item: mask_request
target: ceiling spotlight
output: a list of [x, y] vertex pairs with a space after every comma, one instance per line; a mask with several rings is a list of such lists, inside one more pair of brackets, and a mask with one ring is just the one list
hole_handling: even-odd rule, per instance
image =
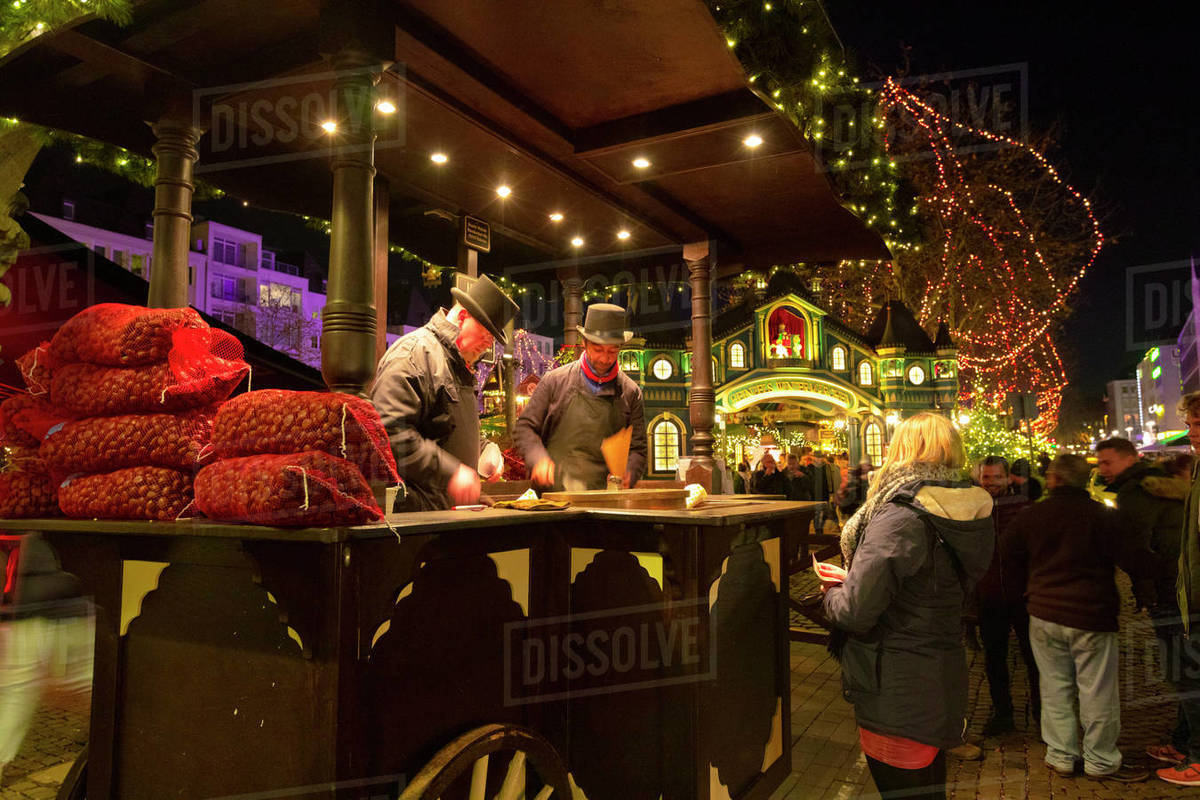
[[554, 212], [549, 215], [549, 219], [553, 222], [560, 222], [564, 220], [564, 215], [560, 212]]
[[242, 203], [243, 207], [248, 207], [248, 201], [243, 200]]
[[511, 195], [511, 188], [506, 185], [502, 185], [496, 188], [497, 195], [502, 198], [506, 198]]
[[376, 110], [384, 114], [392, 114], [396, 112], [396, 106], [392, 101], [384, 99], [378, 102], [376, 106]]
[[442, 164], [447, 163], [449, 157], [445, 154], [440, 152], [436, 152], [430, 155], [431, 161], [438, 164]]
[[640, 169], [645, 169], [651, 167], [651, 162], [644, 157], [638, 157], [632, 161], [633, 166]]
[[755, 148], [759, 146], [763, 143], [763, 139], [758, 134], [751, 134], [742, 141], [744, 145], [750, 148]]
[[630, 238], [631, 234], [628, 230], [620, 230], [617, 234], [617, 238], [621, 240], [626, 240]]
[[583, 238], [576, 236], [571, 241], [572, 245], [577, 248], [583, 246], [584, 242]]
[[322, 121], [321, 126], [324, 131], [331, 134], [337, 131], [337, 123], [333, 120], [327, 120], [323, 122]]

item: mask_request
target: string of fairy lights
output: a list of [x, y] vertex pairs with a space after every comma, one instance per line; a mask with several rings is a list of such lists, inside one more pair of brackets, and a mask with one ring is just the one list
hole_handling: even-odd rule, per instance
[[[1089, 200], [1068, 184], [1043, 153], [1011, 137], [953, 121], [892, 78], [874, 87], [861, 83], [819, 0], [709, 0], [709, 7], [753, 85], [804, 132], [850, 210], [880, 235], [899, 263], [930, 244], [940, 248], [942, 273], [930, 280], [920, 298], [920, 321], [929, 328], [941, 320], [949, 295], [968, 296], [983, 281], [1005, 280], [1009, 288], [1007, 301], [989, 310], [982, 324], [956, 328], [963, 403], [997, 405], [1009, 391], [1037, 391], [1040, 415], [1033, 428], [1043, 432], [1055, 427], [1067, 376], [1053, 338], [1053, 326], [1065, 316], [1067, 303], [1105, 242]], [[1004, 186], [973, 187], [958, 149], [965, 136], [1022, 153], [1081, 210], [1091, 240], [1085, 255], [1064, 281], [1049, 264], [1017, 198]], [[852, 285], [869, 304], [884, 299], [895, 276], [896, 261], [844, 261], [821, 276], [843, 290]], [[938, 180], [934, 191], [918, 198], [905, 179], [906, 166], [889, 132], [897, 123], [925, 134], [924, 147], [937, 166]], [[960, 252], [953, 245], [953, 233], [965, 225], [981, 231], [988, 251]], [[1005, 219], [987, 219], [974, 195], [981, 187], [1003, 199], [1010, 212]], [[923, 223], [930, 216], [941, 222], [942, 242], [921, 242]], [[766, 280], [766, 274], [744, 276], [744, 286]]]
[[[1066, 315], [1067, 302], [1106, 242], [1089, 200], [1067, 182], [1043, 154], [1014, 138], [952, 120], [916, 94], [888, 78], [880, 95], [880, 114], [900, 116], [922, 133], [936, 168], [935, 189], [920, 201], [941, 219], [941, 275], [927, 286], [918, 314], [923, 324], [935, 322], [953, 297], [969, 296], [984, 283], [1011, 291], [987, 293], [989, 297], [1003, 296], [1004, 301], [983, 309], [976, 324], [956, 330], [962, 387], [980, 386], [981, 390], [963, 392], [995, 406], [1011, 391], [1037, 391], [1041, 413], [1034, 430], [1047, 431], [1055, 426], [1067, 375], [1052, 335], [1052, 327]], [[960, 153], [969, 137], [1003, 147], [1028, 159], [1073, 204], [1087, 231], [1089, 243], [1083, 260], [1062, 279], [1044, 256], [1036, 234], [1013, 191], [995, 183], [973, 181]], [[981, 232], [990, 250], [964, 252], [956, 237], [964, 228]], [[894, 139], [885, 128], [884, 145], [891, 151]]]

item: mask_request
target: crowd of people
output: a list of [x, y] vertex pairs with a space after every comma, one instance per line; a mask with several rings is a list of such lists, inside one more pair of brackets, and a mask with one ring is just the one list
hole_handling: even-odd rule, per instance
[[[967, 687], [966, 646], [980, 637], [992, 705], [982, 735], [997, 736], [1016, 730], [1009, 664], [1009, 644], [1014, 637], [1029, 678], [1028, 708], [1046, 746], [1045, 765], [1060, 775], [1131, 783], [1149, 779], [1150, 770], [1127, 761], [1117, 746], [1120, 724], [1117, 569], [1129, 576], [1138, 613], [1146, 613], [1157, 638], [1163, 677], [1177, 691], [1177, 722], [1145, 755], [1162, 763], [1154, 773], [1169, 784], [1200, 786], [1200, 650], [1188, 642], [1200, 613], [1200, 483], [1190, 454], [1157, 461], [1144, 458], [1127, 439], [1111, 438], [1096, 445], [1095, 464], [1076, 454], [1012, 462], [994, 455], [968, 466], [957, 430], [944, 416], [922, 412], [897, 426], [883, 464], [873, 475], [860, 508], [843, 522], [840, 535], [846, 576], [821, 576], [824, 612], [832, 627], [830, 649], [841, 661], [845, 697], [854, 705], [861, 745], [881, 797], [946, 798], [946, 757], [981, 758], [982, 749], [965, 739]], [[1185, 395], [1179, 407], [1193, 450], [1200, 453], [1200, 393]], [[1106, 503], [1092, 496], [1096, 480], [1103, 480]]]
[[742, 460], [733, 478], [735, 493], [783, 496], [792, 501], [805, 501], [821, 503], [814, 510], [813, 526], [817, 533], [823, 533], [827, 520], [836, 520], [837, 528], [862, 505], [866, 498], [872, 466], [866, 459], [851, 469], [847, 453], [841, 452], [831, 457], [822, 451], [805, 445], [798, 453], [788, 453], [782, 466], [770, 452], [764, 453], [753, 470], [748, 461]]

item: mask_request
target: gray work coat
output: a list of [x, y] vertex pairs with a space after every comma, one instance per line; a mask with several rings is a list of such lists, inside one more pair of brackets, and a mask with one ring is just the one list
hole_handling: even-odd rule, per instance
[[480, 428], [474, 375], [455, 345], [458, 330], [440, 310], [425, 326], [400, 338], [385, 353], [378, 366], [371, 397], [387, 431], [400, 476], [405, 480], [408, 497], [402, 506], [398, 500], [396, 510], [430, 510], [449, 509], [453, 505], [447, 493], [447, 484], [462, 463], [476, 470], [480, 453]]

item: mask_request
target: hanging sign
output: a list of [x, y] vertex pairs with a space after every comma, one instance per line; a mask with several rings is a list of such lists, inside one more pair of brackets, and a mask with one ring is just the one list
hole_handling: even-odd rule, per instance
[[490, 226], [486, 221], [469, 215], [463, 217], [462, 228], [463, 244], [477, 251], [486, 253], [490, 252]]

